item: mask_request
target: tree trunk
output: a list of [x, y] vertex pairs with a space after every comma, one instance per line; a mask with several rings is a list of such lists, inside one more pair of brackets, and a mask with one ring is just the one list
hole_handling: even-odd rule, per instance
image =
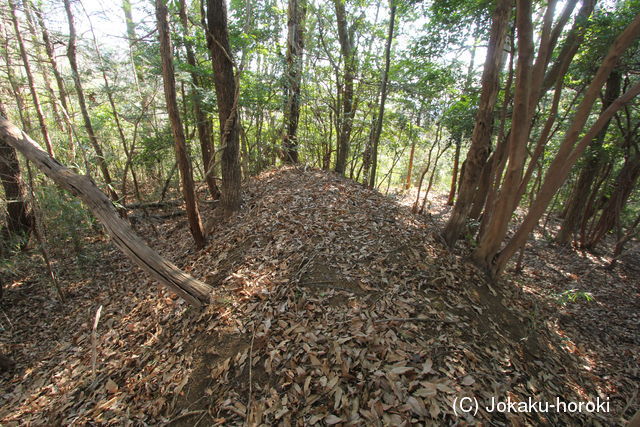
[[348, 156], [351, 133], [355, 111], [353, 99], [354, 93], [354, 83], [356, 68], [356, 62], [355, 51], [353, 45], [353, 37], [348, 28], [346, 19], [345, 0], [333, 0], [335, 8], [339, 42], [344, 63], [344, 87], [342, 95], [342, 110], [340, 120], [340, 125], [338, 131], [338, 139], [335, 171], [344, 176]]
[[571, 62], [584, 38], [584, 34], [587, 27], [584, 24], [592, 13], [597, 0], [584, 0], [580, 9], [575, 19], [572, 27], [565, 39], [562, 47], [558, 56], [558, 60], [552, 65], [546, 73], [543, 82], [542, 89], [544, 93], [551, 88], [557, 80], [560, 75], [565, 74], [562, 70]]
[[51, 40], [49, 32], [45, 24], [42, 11], [36, 6], [32, 4], [36, 17], [38, 25], [41, 31], [46, 53], [57, 85], [62, 116], [66, 127], [66, 131], [69, 147], [69, 154], [71, 159], [75, 159], [76, 155], [76, 145], [74, 139], [74, 130], [70, 118], [70, 111], [67, 99], [68, 95], [63, 78], [59, 70], [58, 63], [56, 58], [53, 44]]
[[53, 149], [44, 115], [39, 101], [39, 97], [36, 89], [35, 82], [31, 69], [29, 59], [20, 28], [14, 0], [8, 0], [10, 11], [15, 33], [28, 82], [34, 105], [40, 126], [41, 131], [46, 145], [47, 150], [52, 157], [53, 155]]
[[512, 214], [518, 186], [521, 180], [526, 153], [526, 148], [530, 123], [529, 104], [533, 49], [533, 29], [531, 13], [531, 3], [525, 0], [518, 0], [516, 24], [518, 35], [518, 55], [514, 102], [514, 108], [512, 116], [512, 129], [519, 130], [511, 132], [507, 149], [509, 161], [502, 186], [489, 222], [476, 250], [473, 254], [474, 259], [481, 265], [487, 267], [491, 264], [493, 257], [499, 249], [508, 228], [508, 224]]
[[299, 159], [297, 132], [300, 112], [300, 96], [303, 64], [304, 32], [306, 12], [306, 5], [300, 5], [300, 1], [304, 2], [306, 0], [288, 0], [288, 25], [287, 54], [286, 59], [287, 63], [286, 80], [286, 104], [284, 114], [284, 129], [283, 139], [284, 161], [287, 163], [298, 163]]
[[503, 48], [506, 37], [512, 2], [508, 0], [500, 0], [494, 12], [489, 44], [482, 77], [482, 85], [480, 102], [472, 137], [471, 145], [466, 158], [466, 167], [464, 176], [462, 180], [455, 205], [443, 232], [445, 242], [452, 247], [463, 231], [471, 209], [479, 180], [488, 158], [491, 147], [491, 139], [493, 124], [493, 114], [499, 90], [499, 82], [503, 53]]
[[[4, 139], [0, 139], [0, 180], [4, 190], [6, 205], [6, 226], [2, 234], [7, 234], [10, 236], [17, 236], [20, 241], [20, 249], [24, 248], [28, 242], [29, 236], [35, 225], [33, 212], [28, 201], [26, 188], [22, 179], [20, 166], [15, 149], [6, 143]], [[0, 104], [0, 117], [7, 117], [4, 105]]]
[[491, 272], [494, 276], [500, 274], [504, 269], [508, 261], [513, 255], [525, 242], [559, 187], [563, 184], [571, 168], [591, 141], [616, 112], [640, 93], [640, 83], [636, 84], [611, 104], [609, 108], [601, 114], [588, 132], [578, 141], [589, 115], [594, 102], [602, 86], [626, 49], [640, 34], [640, 15], [637, 15], [630, 25], [620, 34], [611, 47], [591, 82], [578, 108], [571, 124], [560, 146], [556, 156], [549, 167], [549, 171], [535, 200], [520, 227], [502, 251], [485, 267], [490, 267]]
[[390, 0], [390, 11], [389, 24], [385, 50], [385, 62], [381, 80], [380, 93], [380, 102], [376, 125], [373, 135], [373, 140], [371, 145], [372, 151], [371, 174], [369, 184], [370, 189], [375, 187], [377, 167], [378, 147], [382, 130], [384, 113], [387, 94], [388, 76], [390, 65], [391, 44], [393, 40], [396, 10], [397, 6], [396, 5], [395, 0]]
[[426, 205], [428, 199], [428, 195], [432, 188], [434, 182], [435, 174], [436, 174], [439, 160], [444, 153], [446, 152], [450, 145], [449, 142], [441, 151], [439, 146], [438, 149], [431, 172], [428, 183], [423, 200], [419, 213], [422, 214]]
[[234, 68], [228, 36], [227, 19], [227, 13], [225, 0], [207, 0], [207, 20], [208, 24], [207, 41], [212, 60], [213, 66], [221, 135], [221, 145], [223, 150], [221, 163], [222, 173], [222, 194], [221, 201], [225, 216], [230, 216], [240, 208], [241, 200], [240, 188], [241, 184], [241, 174], [239, 158], [240, 148], [238, 117], [238, 98], [239, 92], [238, 83], [234, 76]]
[[89, 177], [76, 174], [68, 168], [64, 166], [44, 152], [36, 142], [6, 119], [0, 118], [0, 139], [22, 153], [28, 160], [32, 162], [46, 175], [59, 185], [81, 199], [104, 226], [113, 243], [136, 264], [164, 286], [175, 292], [189, 303], [197, 307], [208, 302], [212, 290], [210, 286], [184, 273], [145, 244], [140, 237], [136, 235], [127, 222], [119, 217], [111, 201], [106, 195], [99, 190]]
[[454, 143], [455, 143], [455, 149], [453, 169], [451, 182], [450, 189], [448, 197], [447, 204], [451, 206], [454, 205], [455, 195], [456, 195], [458, 178], [459, 167], [459, 163], [461, 147], [461, 141], [457, 138]]
[[593, 250], [609, 231], [613, 229], [615, 225], [619, 223], [622, 211], [640, 176], [640, 153], [637, 152], [633, 157], [627, 160], [616, 178], [612, 193], [607, 202], [602, 209], [602, 213], [596, 224], [585, 245], [586, 249]]
[[180, 0], [179, 5], [179, 12], [183, 30], [187, 36], [184, 40], [186, 51], [187, 62], [191, 68], [191, 76], [194, 87], [192, 91], [192, 96], [194, 112], [203, 163], [204, 173], [204, 179], [206, 183], [211, 197], [215, 200], [219, 199], [220, 194], [212, 168], [214, 163], [213, 154], [213, 135], [210, 117], [203, 111], [202, 100], [198, 90], [202, 88], [202, 83], [196, 71], [197, 63], [192, 44], [188, 36], [188, 32], [189, 24], [186, 9], [185, 0]]
[[130, 0], [122, 0], [122, 7], [125, 17], [129, 50], [134, 73], [138, 85], [144, 81], [144, 75], [137, 56], [136, 49], [136, 43], [138, 43], [136, 32], [136, 25], [133, 20], [132, 15], [132, 8]]
[[171, 41], [169, 31], [169, 27], [167, 19], [168, 11], [164, 0], [156, 0], [155, 4], [161, 56], [165, 98], [169, 117], [174, 138], [176, 158], [180, 172], [181, 184], [190, 230], [195, 242], [196, 248], [200, 249], [205, 246], [205, 239], [197, 203], [190, 161], [188, 155], [185, 138], [177, 103]]
[[22, 96], [21, 89], [16, 80], [13, 70], [13, 64], [11, 59], [10, 42], [9, 34], [6, 28], [4, 27], [2, 19], [0, 19], [0, 33], [3, 37], [3, 50], [6, 69], [7, 80], [8, 80], [11, 91], [15, 99], [21, 124], [26, 130], [31, 128], [24, 100]]
[[32, 12], [30, 3], [25, 1], [22, 8], [31, 37], [31, 56], [35, 58], [38, 70], [43, 79], [46, 90], [49, 100], [48, 104], [49, 104], [53, 113], [53, 117], [54, 121], [61, 131], [65, 131], [64, 123], [58, 107], [59, 103], [56, 99], [56, 93], [52, 86], [49, 74], [49, 68], [46, 64], [46, 60], [42, 57], [42, 51], [40, 47], [43, 43], [39, 39]]
[[118, 196], [113, 188], [112, 181], [104, 154], [95, 134], [86, 104], [78, 67], [76, 55], [76, 42], [77, 38], [73, 13], [72, 13], [70, 0], [64, 0], [64, 3], [68, 21], [69, 31], [69, 40], [67, 48], [67, 54], [71, 68], [72, 74], [85, 127], [89, 140], [96, 153], [98, 164], [110, 197], [114, 201], [118, 200]]
[[509, 105], [511, 104], [512, 96], [512, 88], [514, 77], [514, 70], [515, 44], [514, 29], [509, 33], [510, 48], [507, 78], [504, 89], [504, 94], [499, 119], [500, 123], [496, 140], [496, 148], [492, 154], [489, 166], [490, 170], [489, 186], [482, 210], [482, 220], [478, 232], [478, 236], [481, 236], [483, 229], [486, 225], [490, 216], [489, 213], [493, 208], [506, 162], [506, 145], [510, 135], [510, 131], [506, 133], [506, 128]]
[[407, 173], [405, 185], [405, 190], [409, 190], [411, 186], [412, 174], [413, 170], [413, 166], [415, 151], [416, 143], [414, 139], [411, 143], [409, 162], [407, 170]]
[[[426, 165], [421, 174], [417, 191], [416, 199], [412, 207], [413, 214], [418, 213], [418, 209], [420, 198], [420, 193], [424, 179], [424, 178], [429, 170], [431, 164], [432, 154], [435, 147], [437, 146], [439, 147], [440, 140], [442, 133], [442, 123], [438, 123], [436, 129], [435, 141], [430, 148], [428, 152], [427, 160]], [[425, 193], [425, 198], [427, 195]]]
[[[99, 45], [90, 16], [89, 15], [86, 10], [84, 10], [90, 30], [92, 35], [94, 47], [101, 71], [106, 93], [121, 144], [124, 152], [127, 159], [124, 172], [122, 178], [122, 190], [123, 204], [126, 197], [126, 188], [127, 170], [131, 163], [131, 159], [133, 150], [129, 148], [125, 134], [115, 102], [112, 89], [106, 71], [107, 67], [103, 60], [102, 54]], [[132, 174], [135, 180], [135, 174], [132, 168]]]
[[67, 94], [62, 76], [59, 70], [52, 42], [47, 28], [45, 24], [42, 12], [39, 8], [34, 8], [35, 15], [42, 34], [42, 37], [49, 62], [51, 63], [51, 69], [54, 75], [58, 89], [60, 103], [67, 113], [70, 111], [67, 103]]
[[[603, 161], [601, 152], [610, 121], [609, 120], [590, 144], [587, 155], [586, 163], [580, 172], [577, 182], [569, 199], [568, 206], [561, 228], [555, 240], [561, 244], [567, 244], [583, 218], [586, 206], [586, 202], [589, 198], [590, 191], [596, 178], [599, 174]], [[622, 77], [620, 72], [614, 70], [608, 78], [605, 91], [605, 95], [602, 101], [601, 115], [620, 94]]]

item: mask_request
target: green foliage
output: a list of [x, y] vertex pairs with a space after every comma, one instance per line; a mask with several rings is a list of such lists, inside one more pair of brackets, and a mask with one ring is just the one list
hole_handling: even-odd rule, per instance
[[[585, 36], [582, 46], [571, 66], [571, 73], [567, 76], [568, 80], [572, 79], [583, 84], [588, 82], [604, 58], [613, 42], [635, 17], [640, 7], [640, 0], [624, 0], [617, 3], [615, 7], [608, 7], [604, 6], [597, 9], [589, 20], [583, 23]], [[637, 69], [638, 60], [640, 56], [640, 40], [637, 41], [628, 49], [619, 62], [619, 66], [623, 68], [631, 67]]]
[[589, 303], [595, 300], [593, 296], [590, 292], [580, 291], [576, 289], [569, 289], [557, 295], [556, 298], [557, 301], [560, 305], [565, 306], [570, 303], [578, 303], [582, 301]]
[[444, 112], [442, 120], [446, 127], [448, 128], [451, 135], [454, 140], [459, 141], [471, 135], [475, 122], [475, 116], [477, 111], [478, 97], [478, 93], [471, 93], [462, 96], [459, 100], [455, 102]]
[[170, 128], [167, 125], [156, 134], [142, 135], [141, 142], [141, 151], [136, 156], [136, 163], [148, 168], [152, 167], [166, 158], [173, 148], [173, 136]]
[[59, 248], [64, 247], [70, 244], [74, 249], [76, 255], [80, 256], [82, 252], [82, 241], [83, 237], [93, 232], [97, 224], [95, 218], [89, 214], [80, 201], [65, 191], [61, 190], [54, 186], [40, 186], [37, 191], [36, 196], [41, 214], [40, 220], [45, 226], [47, 235], [45, 237], [48, 242], [57, 242], [55, 247]]
[[470, 38], [488, 40], [488, 31], [493, 2], [489, 0], [436, 0], [429, 3], [424, 12], [428, 20], [422, 29], [422, 34], [416, 41], [416, 48], [422, 55], [434, 58], [442, 56], [460, 46], [465, 46]]

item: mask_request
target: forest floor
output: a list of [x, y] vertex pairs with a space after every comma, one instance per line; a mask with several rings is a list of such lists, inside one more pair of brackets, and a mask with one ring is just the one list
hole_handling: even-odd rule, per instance
[[[638, 396], [640, 381], [640, 256], [629, 256], [607, 271], [607, 257], [556, 248], [542, 235], [535, 235], [527, 247], [521, 274], [510, 271], [498, 282], [487, 282], [482, 273], [466, 261], [468, 250], [463, 243], [452, 253], [442, 245], [436, 233], [448, 210], [440, 197], [433, 201], [430, 215], [412, 215], [407, 199], [387, 197], [329, 173], [291, 168], [268, 171], [245, 185], [243, 212], [221, 226], [211, 205], [202, 209], [210, 228], [209, 245], [199, 253], [193, 249], [184, 215], [173, 216], [176, 206], [135, 210], [136, 228], [155, 248], [181, 268], [215, 287], [215, 302], [200, 313], [155, 284], [102, 237], [86, 237], [80, 254], [63, 244], [50, 242], [54, 266], [68, 299], [59, 303], [36, 251], [18, 256], [4, 278], [5, 294], [0, 313], [0, 352], [14, 359], [16, 367], [0, 375], [0, 424], [5, 425], [224, 425], [430, 425], [439, 424], [620, 425], [640, 408]], [[556, 402], [557, 396], [564, 402], [608, 401], [610, 412], [584, 413], [505, 413], [489, 412], [493, 400]], [[453, 406], [464, 397], [475, 398], [480, 406], [477, 413], [464, 414]], [[588, 291], [595, 299], [570, 301]], [[94, 318], [101, 305], [101, 317], [93, 334]]]

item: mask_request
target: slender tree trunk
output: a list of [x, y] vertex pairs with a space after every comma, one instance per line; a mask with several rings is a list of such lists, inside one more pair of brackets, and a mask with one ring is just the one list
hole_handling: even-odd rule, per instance
[[68, 96], [64, 81], [60, 72], [55, 53], [48, 29], [45, 24], [42, 11], [37, 7], [33, 5], [38, 25], [41, 31], [47, 57], [51, 65], [51, 71], [53, 72], [58, 91], [58, 97], [62, 111], [62, 115], [66, 128], [66, 133], [69, 146], [70, 158], [75, 160], [76, 154], [76, 147], [73, 126], [70, 119], [70, 110], [67, 98]]
[[588, 28], [584, 24], [591, 14], [596, 4], [596, 0], [584, 0], [571, 28], [564, 41], [557, 60], [547, 71], [544, 78], [542, 87], [543, 93], [551, 88], [560, 76], [564, 74], [563, 68], [571, 62], [584, 38], [585, 29]]
[[62, 106], [68, 114], [69, 110], [67, 99], [67, 92], [65, 86], [64, 81], [60, 72], [50, 35], [44, 21], [42, 12], [39, 8], [35, 7], [34, 10], [40, 31], [41, 31], [46, 53], [50, 63], [51, 63], [51, 70], [54, 75], [58, 89], [59, 99]]
[[369, 185], [370, 177], [372, 154], [372, 150], [373, 142], [377, 121], [377, 117], [376, 112], [373, 112], [369, 129], [369, 133], [362, 156], [362, 167], [363, 183], [368, 186]]
[[470, 213], [479, 180], [488, 158], [491, 147], [491, 139], [493, 124], [493, 114], [499, 90], [499, 80], [502, 62], [504, 41], [506, 37], [512, 4], [511, 0], [500, 0], [497, 5], [493, 17], [490, 39], [482, 77], [482, 87], [479, 107], [472, 136], [471, 146], [466, 158], [466, 170], [461, 182], [457, 200], [450, 217], [443, 231], [443, 236], [447, 244], [452, 247], [463, 231]]
[[[589, 198], [590, 191], [603, 165], [602, 153], [601, 152], [610, 121], [605, 124], [603, 128], [590, 144], [587, 155], [586, 163], [580, 172], [577, 182], [569, 199], [568, 206], [561, 228], [555, 240], [561, 244], [567, 244], [580, 223], [584, 215], [586, 207], [585, 203]], [[608, 78], [605, 91], [605, 95], [602, 101], [601, 115], [620, 94], [621, 88], [622, 74], [617, 71], [613, 71]]]
[[489, 156], [482, 170], [477, 187], [476, 192], [473, 197], [473, 200], [471, 208], [469, 212], [468, 218], [475, 220], [479, 219], [482, 212], [491, 183], [491, 176], [493, 161], [493, 154]]
[[234, 75], [234, 68], [228, 36], [227, 21], [227, 13], [225, 0], [207, 0], [207, 19], [208, 23], [207, 42], [212, 58], [217, 98], [219, 119], [221, 132], [221, 144], [223, 149], [221, 166], [222, 170], [222, 195], [221, 200], [223, 209], [226, 216], [230, 216], [240, 208], [241, 200], [241, 174], [239, 158], [240, 152], [238, 117], [238, 98], [239, 92], [238, 83]]
[[593, 250], [604, 237], [610, 231], [620, 222], [620, 215], [640, 176], [640, 152], [636, 152], [634, 156], [627, 159], [615, 180], [612, 193], [602, 210], [602, 213], [595, 226], [590, 236], [588, 236], [585, 249]]
[[594, 102], [602, 86], [627, 48], [640, 34], [640, 14], [634, 19], [613, 43], [585, 93], [584, 97], [577, 109], [572, 122], [559, 148], [556, 156], [549, 167], [549, 171], [534, 202], [521, 225], [502, 251], [490, 259], [486, 256], [485, 261], [489, 261], [485, 265], [493, 275], [498, 275], [503, 271], [508, 261], [519, 248], [524, 244], [559, 187], [563, 184], [570, 170], [587, 146], [603, 127], [606, 122], [623, 106], [640, 93], [640, 83], [635, 85], [616, 100], [599, 117], [584, 136], [578, 140], [587, 120]]
[[12, 20], [15, 32], [16, 40], [18, 44], [22, 60], [34, 105], [40, 126], [41, 132], [46, 145], [47, 150], [52, 157], [55, 154], [54, 153], [45, 118], [41, 106], [35, 84], [34, 77], [32, 73], [28, 53], [21, 32], [15, 4], [13, 0], [8, 0]]
[[436, 146], [439, 146], [440, 140], [442, 133], [442, 124], [438, 122], [436, 130], [435, 140], [429, 150], [427, 159], [427, 163], [421, 174], [417, 191], [416, 199], [412, 207], [413, 214], [418, 213], [418, 207], [420, 199], [420, 193], [424, 179], [430, 167], [433, 151]]
[[144, 75], [140, 64], [139, 63], [136, 46], [138, 42], [136, 31], [136, 26], [132, 16], [132, 8], [130, 0], [122, 0], [122, 7], [125, 17], [127, 32], [128, 43], [132, 65], [133, 67], [137, 85], [144, 83]]
[[454, 160], [452, 176], [449, 194], [448, 196], [447, 205], [454, 205], [455, 195], [456, 195], [458, 178], [459, 166], [460, 155], [461, 147], [461, 141], [458, 137], [454, 142], [455, 146]]
[[413, 170], [413, 166], [415, 151], [416, 144], [415, 140], [412, 140], [411, 143], [409, 162], [407, 171], [407, 175], [405, 185], [405, 190], [409, 190], [411, 186], [412, 174]]
[[284, 126], [283, 141], [284, 161], [288, 163], [298, 163], [299, 159], [297, 132], [300, 112], [300, 98], [303, 62], [304, 36], [304, 32], [306, 12], [306, 5], [300, 5], [300, 1], [304, 2], [306, 0], [288, 0], [288, 24], [286, 85], [286, 104], [284, 114]]
[[492, 155], [490, 166], [491, 172], [489, 179], [489, 189], [486, 197], [484, 203], [482, 218], [478, 232], [478, 241], [491, 217], [490, 213], [495, 203], [501, 183], [507, 156], [506, 150], [511, 131], [506, 132], [508, 110], [512, 99], [512, 93], [511, 88], [513, 84], [514, 71], [513, 62], [515, 54], [515, 37], [512, 31], [509, 38], [511, 42], [511, 51], [509, 55], [509, 70], [504, 90], [504, 97], [500, 111], [500, 124], [496, 141], [496, 148]]
[[112, 200], [118, 200], [118, 196], [113, 187], [112, 181], [104, 154], [95, 134], [86, 104], [84, 93], [79, 73], [76, 55], [76, 45], [77, 35], [70, 0], [64, 0], [64, 3], [68, 21], [69, 29], [69, 40], [67, 48], [67, 54], [71, 68], [72, 74], [80, 108], [87, 134], [90, 142], [95, 151], [99, 167], [107, 188], [107, 192]]
[[39, 39], [36, 29], [32, 12], [31, 7], [28, 1], [23, 1], [23, 12], [25, 16], [28, 29], [31, 36], [32, 56], [35, 56], [37, 68], [44, 81], [44, 85], [48, 94], [49, 100], [49, 104], [53, 113], [53, 117], [56, 124], [63, 133], [65, 130], [63, 121], [58, 107], [58, 103], [56, 99], [56, 94], [53, 89], [49, 74], [49, 70], [42, 55], [42, 49], [39, 47], [43, 44]]
[[371, 174], [369, 184], [370, 189], [375, 187], [377, 167], [378, 147], [382, 130], [385, 107], [387, 95], [388, 76], [390, 65], [391, 45], [393, 41], [396, 10], [397, 6], [394, 0], [390, 0], [390, 9], [389, 24], [385, 50], [385, 62], [381, 80], [379, 109], [374, 134], [373, 132], [372, 153]]
[[[569, 0], [557, 21], [556, 26], [552, 29], [553, 21], [557, 0], [550, 0], [547, 5], [543, 19], [541, 36], [536, 59], [531, 71], [531, 76], [529, 102], [529, 127], [526, 131], [529, 136], [533, 123], [537, 105], [546, 92], [544, 85], [545, 72], [549, 64], [551, 57], [559, 36], [575, 7], [577, 0]], [[547, 139], [541, 135], [530, 161], [528, 169], [521, 180], [517, 190], [513, 208], [515, 210], [525, 192], [533, 171], [538, 165], [538, 159], [543, 153]], [[560, 58], [562, 77], [566, 70], [563, 61], [568, 65], [572, 58]], [[550, 125], [554, 122], [555, 114], [549, 114], [550, 118], [546, 124]], [[558, 75], [558, 90], [561, 90], [560, 81], [561, 77]], [[525, 132], [523, 129], [518, 132]]]
[[511, 132], [507, 149], [509, 161], [506, 172], [504, 181], [497, 199], [495, 208], [487, 225], [485, 233], [480, 240], [478, 247], [474, 252], [473, 257], [481, 265], [487, 267], [491, 265], [493, 257], [497, 252], [507, 231], [509, 221], [513, 210], [517, 187], [522, 177], [530, 121], [529, 104], [533, 49], [533, 29], [531, 17], [531, 3], [525, 0], [518, 0], [516, 24], [518, 35], [518, 55], [514, 102], [514, 108], [512, 116], [512, 129], [517, 130]]
[[136, 264], [156, 280], [176, 293], [194, 306], [199, 307], [208, 302], [210, 297], [211, 287], [184, 273], [145, 244], [141, 238], [137, 236], [126, 221], [119, 217], [111, 201], [107, 196], [98, 189], [89, 177], [76, 174], [68, 168], [62, 165], [43, 151], [37, 143], [7, 120], [0, 118], [0, 139], [20, 152], [58, 185], [81, 199], [104, 226], [113, 243]]
[[[193, 106], [197, 130], [200, 143], [204, 172], [204, 179], [206, 183], [211, 197], [215, 200], [219, 198], [220, 194], [212, 167], [214, 163], [213, 154], [213, 135], [210, 117], [205, 112], [202, 105], [202, 100], [199, 91], [202, 87], [202, 83], [200, 78], [196, 72], [197, 63], [192, 44], [189, 38], [185, 36], [184, 45], [185, 43], [187, 62], [191, 68], [191, 76], [194, 87], [192, 93]], [[189, 24], [186, 9], [185, 0], [180, 0], [179, 5], [179, 13], [184, 32], [188, 35]]]
[[338, 31], [338, 37], [340, 45], [342, 57], [344, 62], [344, 87], [342, 95], [342, 111], [338, 133], [338, 139], [335, 171], [340, 174], [344, 175], [348, 156], [353, 121], [355, 113], [354, 100], [354, 82], [356, 70], [356, 61], [355, 50], [353, 44], [353, 36], [349, 31], [346, 19], [345, 0], [333, 0], [335, 8]]
[[168, 11], [164, 0], [156, 0], [156, 14], [162, 64], [162, 71], [167, 109], [174, 137], [176, 158], [180, 173], [182, 191], [185, 202], [187, 215], [191, 233], [194, 239], [196, 247], [201, 250], [205, 245], [205, 238], [198, 208], [191, 166], [187, 150], [184, 132], [179, 113], [176, 93], [171, 41], [169, 31], [169, 27], [167, 19]]
[[446, 152], [450, 145], [450, 143], [441, 150], [438, 148], [431, 172], [428, 183], [423, 200], [423, 202], [419, 211], [422, 215], [428, 199], [428, 195], [432, 188], [437, 170], [439, 161], [442, 155]]
[[579, 247], [586, 247], [588, 237], [591, 233], [593, 229], [595, 219], [594, 217], [599, 210], [601, 210], [606, 201], [606, 200], [602, 198], [601, 189], [603, 185], [607, 182], [613, 170], [614, 165], [612, 161], [609, 161], [604, 164], [601, 171], [594, 184], [587, 199], [586, 206], [582, 219], [579, 225]]
[[[113, 90], [111, 86], [106, 72], [106, 68], [92, 23], [90, 17], [81, 1], [79, 3], [84, 10], [90, 29], [92, 35], [95, 52], [100, 65], [102, 78], [104, 83], [107, 96], [120, 141], [124, 152], [128, 161], [131, 155], [132, 150], [129, 149], [128, 145], [120, 119], [113, 95]], [[126, 187], [125, 183], [127, 178], [126, 168], [122, 178], [123, 182], [122, 189], [123, 187], [122, 197], [125, 199], [126, 195], [124, 191]], [[129, 166], [129, 161], [125, 164]]]
[[609, 269], [613, 268], [622, 254], [625, 245], [639, 233], [637, 229], [638, 225], [640, 225], [640, 215], [638, 215], [631, 225], [627, 229], [626, 233], [619, 237], [615, 245], [613, 254], [613, 258], [607, 267]]

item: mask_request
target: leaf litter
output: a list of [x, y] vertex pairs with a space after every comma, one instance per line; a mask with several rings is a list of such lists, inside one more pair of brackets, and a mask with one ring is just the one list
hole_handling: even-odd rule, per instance
[[[488, 283], [480, 272], [464, 261], [464, 248], [453, 254], [441, 245], [432, 218], [412, 214], [403, 204], [328, 172], [287, 168], [267, 171], [245, 185], [243, 211], [224, 225], [212, 221], [208, 247], [199, 252], [193, 251], [184, 219], [146, 220], [136, 226], [159, 251], [186, 271], [214, 286], [214, 303], [198, 313], [168, 291], [149, 287], [149, 281], [101, 238], [87, 244], [95, 259], [81, 261], [57, 256], [61, 277], [71, 298], [64, 306], [51, 299], [28, 260], [16, 267], [3, 309], [0, 351], [16, 360], [17, 368], [0, 376], [0, 421], [5, 425], [261, 425], [284, 425], [585, 424], [614, 424], [631, 417], [637, 408], [639, 339], [604, 342], [585, 332], [579, 317], [567, 324], [565, 310], [543, 293], [558, 280], [540, 261], [552, 249], [535, 242], [523, 276], [509, 275], [499, 283]], [[581, 401], [610, 397], [612, 413], [586, 414], [548, 413], [490, 414], [480, 409], [475, 415], [454, 413], [453, 401], [467, 395], [488, 406], [492, 397], [502, 400]], [[91, 331], [98, 306], [104, 306], [97, 330], [96, 376], [92, 376]], [[624, 337], [637, 325], [637, 316], [617, 319], [615, 330]], [[593, 309], [583, 304], [572, 308], [577, 316], [595, 322]], [[215, 220], [215, 211], [205, 208], [204, 213]], [[637, 292], [626, 300], [637, 301]]]

